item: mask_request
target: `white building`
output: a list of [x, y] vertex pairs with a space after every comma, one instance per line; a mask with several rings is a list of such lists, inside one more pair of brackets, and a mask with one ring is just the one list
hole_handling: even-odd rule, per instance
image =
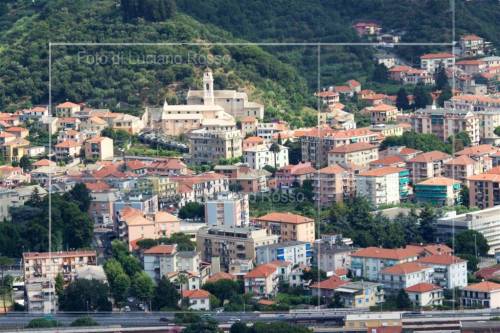
[[467, 261], [452, 255], [432, 255], [421, 258], [416, 262], [434, 268], [433, 279], [433, 283], [444, 288], [450, 289], [467, 286]]
[[184, 290], [182, 293], [182, 298], [187, 299], [189, 305], [189, 309], [191, 310], [206, 311], [210, 311], [210, 293], [202, 289], [197, 289], [193, 290]]
[[244, 159], [244, 163], [248, 164], [249, 167], [256, 170], [263, 169], [267, 165], [274, 167], [278, 169], [286, 166], [289, 164], [288, 153], [288, 147], [283, 146], [279, 144], [279, 151], [275, 152], [271, 151], [271, 144], [264, 144], [251, 147], [246, 149], [243, 153]]
[[311, 244], [306, 242], [296, 241], [288, 241], [282, 243], [267, 245], [256, 247], [256, 264], [259, 265], [269, 263], [277, 260], [289, 262], [293, 264], [293, 266], [298, 265], [304, 265], [309, 266], [312, 257]]
[[373, 204], [377, 206], [385, 204], [396, 204], [400, 202], [400, 178], [399, 173], [404, 169], [393, 167], [384, 167], [361, 172], [356, 177], [356, 190], [357, 196], [363, 196], [370, 200]]
[[234, 227], [247, 226], [249, 223], [249, 207], [248, 194], [241, 193], [241, 194], [229, 192], [224, 193], [218, 193], [212, 198], [206, 200], [205, 205], [205, 221], [208, 226], [230, 226]]
[[420, 57], [421, 68], [425, 70], [432, 75], [441, 65], [445, 68], [449, 68], [453, 66], [454, 62], [454, 55], [449, 53], [434, 53], [430, 54], [425, 54]]
[[379, 281], [384, 284], [384, 289], [389, 289], [395, 291], [413, 286], [420, 283], [431, 283], [432, 281], [433, 268], [413, 262], [404, 263], [385, 268], [380, 272]]
[[443, 294], [443, 288], [437, 286], [429, 283], [420, 283], [404, 289], [409, 297], [412, 303], [416, 306], [421, 307], [438, 306], [443, 304], [444, 295]]

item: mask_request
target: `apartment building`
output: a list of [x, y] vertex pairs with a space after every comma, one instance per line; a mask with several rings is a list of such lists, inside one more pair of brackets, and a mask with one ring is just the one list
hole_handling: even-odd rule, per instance
[[496, 206], [489, 208], [458, 215], [450, 213], [438, 219], [437, 224], [437, 233], [440, 241], [445, 242], [452, 238], [453, 234], [457, 234], [466, 230], [474, 230], [481, 233], [485, 238], [490, 248], [488, 253], [493, 256], [500, 248], [500, 235], [498, 231], [500, 227], [500, 206]]
[[247, 226], [249, 223], [249, 206], [248, 195], [243, 193], [240, 194], [231, 192], [224, 193], [219, 193], [205, 201], [205, 223], [209, 226], [229, 226], [236, 227]]
[[109, 228], [114, 226], [114, 203], [117, 199], [117, 195], [115, 191], [110, 190], [106, 190], [101, 192], [91, 192], [92, 199], [88, 211], [90, 216], [94, 222], [94, 227], [100, 228], [105, 227]]
[[267, 180], [272, 174], [266, 170], [255, 170], [244, 165], [218, 165], [213, 169], [217, 173], [226, 176], [230, 186], [234, 186], [244, 193], [251, 193], [268, 192], [268, 182]]
[[420, 249], [410, 247], [394, 249], [389, 249], [374, 247], [366, 247], [368, 248], [361, 249], [351, 254], [351, 270], [356, 277], [360, 277], [374, 281], [376, 281], [379, 277], [380, 272], [385, 268], [393, 266], [398, 264], [416, 261], [420, 253]]
[[79, 157], [82, 148], [82, 144], [78, 142], [69, 140], [57, 144], [54, 146], [54, 150], [55, 154], [57, 160], [63, 160], [68, 157], [73, 158]]
[[467, 182], [467, 178], [476, 174], [482, 173], [482, 163], [473, 159], [466, 155], [461, 155], [450, 160], [444, 163], [444, 177], [455, 179], [459, 181], [464, 184]]
[[266, 297], [271, 297], [275, 296], [278, 290], [279, 280], [279, 273], [278, 269], [279, 267], [271, 263], [261, 265], [257, 266], [249, 272], [244, 276], [244, 281], [245, 293], [251, 293], [255, 296]]
[[256, 261], [257, 265], [269, 263], [275, 261], [284, 261], [292, 263], [294, 265], [302, 265], [309, 266], [311, 262], [312, 252], [311, 244], [306, 242], [292, 241], [282, 242], [282, 243], [260, 246], [256, 248]]
[[410, 299], [410, 300], [414, 306], [421, 307], [430, 307], [439, 306], [443, 304], [444, 295], [443, 292], [443, 288], [430, 283], [423, 282], [404, 289]]
[[112, 160], [114, 156], [113, 145], [113, 139], [106, 137], [97, 137], [90, 139], [85, 142], [85, 158], [91, 160], [103, 161], [104, 160]]
[[264, 122], [257, 124], [256, 129], [256, 136], [263, 138], [265, 140], [269, 141], [273, 139], [274, 137], [280, 133], [288, 130], [288, 125], [286, 122], [282, 121], [276, 121], [278, 122], [274, 122], [264, 123]]
[[236, 128], [235, 124], [231, 123], [224, 126], [216, 124], [208, 126], [208, 124], [202, 128], [191, 131], [188, 135], [190, 151], [190, 155], [189, 160], [195, 164], [204, 164], [217, 163], [221, 160], [228, 159], [233, 159], [242, 156], [242, 136], [241, 131]]
[[420, 182], [415, 185], [414, 188], [415, 195], [417, 202], [423, 203], [427, 203], [440, 206], [453, 206], [461, 203], [460, 193], [461, 187], [460, 181], [455, 179], [443, 177], [433, 177]]
[[460, 109], [448, 107], [437, 108], [433, 105], [425, 108], [416, 110], [410, 117], [410, 120], [413, 130], [418, 133], [429, 134], [434, 134], [442, 140], [445, 141], [451, 136], [461, 132], [467, 133], [473, 145], [478, 145], [481, 137], [481, 124], [478, 115], [468, 109]]
[[398, 111], [396, 107], [392, 105], [388, 105], [383, 103], [372, 106], [367, 107], [362, 111], [370, 115], [371, 123], [372, 125], [379, 124], [384, 124], [389, 122], [396, 121], [397, 115], [398, 115]]
[[313, 186], [314, 200], [319, 201], [322, 206], [328, 206], [333, 203], [337, 202], [341, 202], [352, 196], [355, 188], [355, 182], [353, 172], [338, 165], [331, 165], [317, 171], [317, 172], [313, 177]]
[[216, 227], [205, 227], [198, 230], [196, 238], [197, 248], [201, 254], [201, 259], [206, 262], [212, 262], [213, 258], [218, 257], [222, 267], [228, 268], [231, 260], [236, 260], [243, 259], [255, 261], [255, 248], [259, 246], [274, 244], [278, 242], [279, 237], [276, 235], [269, 235], [266, 229], [258, 229], [251, 227], [237, 227], [220, 226]]
[[334, 295], [338, 295], [340, 301], [343, 306], [347, 308], [362, 309], [367, 309], [378, 305], [384, 302], [384, 297], [385, 293], [380, 283], [365, 281], [357, 281], [355, 282], [349, 282], [338, 287], [333, 290]]
[[294, 165], [288, 165], [276, 171], [275, 175], [276, 181], [276, 186], [281, 189], [287, 189], [291, 188], [296, 185], [301, 186], [305, 180], [312, 179], [317, 171], [312, 166], [310, 162], [307, 162]]
[[354, 143], [345, 145], [337, 146], [331, 149], [328, 153], [328, 165], [338, 164], [344, 167], [357, 166], [367, 166], [370, 162], [378, 159], [378, 146], [368, 143], [361, 142], [359, 143]]
[[118, 237], [127, 243], [131, 250], [135, 245], [136, 241], [143, 239], [169, 238], [172, 234], [180, 231], [180, 221], [174, 216], [162, 210], [152, 214], [145, 214], [143, 211], [127, 206], [120, 210], [116, 210]]
[[13, 137], [10, 139], [5, 141], [1, 146], [1, 151], [3, 155], [5, 162], [10, 163], [15, 162], [19, 162], [23, 156], [28, 155], [28, 150], [30, 143], [27, 139]]
[[458, 287], [463, 287], [467, 285], [467, 261], [452, 255], [429, 255], [421, 258], [417, 260], [417, 263], [427, 266], [432, 267], [434, 271], [432, 283], [447, 289], [452, 289]]
[[316, 241], [314, 244], [314, 253], [313, 260], [314, 264], [320, 269], [328, 274], [335, 274], [340, 271], [350, 269], [351, 265], [351, 254], [357, 250], [350, 246], [330, 244], [324, 242], [320, 242]]
[[465, 57], [469, 57], [480, 56], [485, 54], [485, 43], [484, 39], [474, 34], [468, 34], [460, 37], [459, 43], [460, 51], [461, 56]]
[[389, 290], [394, 292], [422, 283], [431, 283], [432, 281], [433, 268], [413, 262], [406, 262], [382, 269], [380, 273], [379, 280], [384, 286], [384, 290]]
[[468, 285], [461, 289], [460, 302], [463, 307], [470, 308], [487, 308], [494, 309], [500, 307], [500, 284], [495, 282], [487, 281], [477, 283]]
[[335, 147], [360, 142], [376, 144], [380, 141], [380, 135], [371, 131], [367, 128], [363, 128], [343, 130], [334, 130], [330, 128], [322, 128], [320, 129], [312, 129], [308, 131], [300, 136], [302, 157], [302, 161], [309, 161], [316, 167], [322, 167], [328, 165], [328, 154], [331, 149]]
[[251, 135], [255, 135], [256, 133], [257, 124], [259, 123], [258, 119], [254, 117], [243, 117], [241, 120], [241, 130], [244, 137]]
[[154, 280], [158, 281], [164, 276], [168, 273], [174, 272], [177, 268], [176, 259], [177, 248], [176, 243], [172, 245], [160, 245], [154, 246], [144, 251], [143, 256], [143, 261], [144, 271]]
[[356, 177], [356, 192], [357, 196], [365, 197], [376, 206], [388, 204], [396, 204], [400, 202], [400, 173], [406, 169], [390, 167], [384, 167], [360, 172]]
[[500, 175], [498, 174], [483, 173], [483, 174], [474, 175], [467, 178], [469, 185], [469, 202], [471, 207], [477, 207], [482, 209], [496, 206], [500, 204]]
[[74, 103], [68, 101], [57, 105], [56, 108], [56, 116], [59, 117], [72, 117], [76, 115], [81, 109], [81, 105]]
[[433, 53], [431, 54], [425, 54], [420, 57], [420, 61], [421, 69], [427, 70], [426, 71], [431, 74], [434, 74], [437, 69], [441, 66], [445, 68], [450, 68], [453, 66], [455, 57], [452, 53]]
[[69, 282], [75, 279], [76, 275], [76, 268], [80, 267], [84, 267], [88, 265], [97, 265], [96, 251], [82, 251], [46, 252], [23, 252], [23, 269], [25, 282], [28, 282], [33, 279], [53, 280], [58, 274], [62, 274], [65, 282]]
[[315, 95], [320, 99], [322, 103], [328, 106], [333, 105], [340, 102], [340, 97], [339, 93], [334, 91], [332, 86], [332, 89], [324, 90], [316, 93]]
[[439, 177], [443, 175], [444, 173], [443, 167], [446, 162], [452, 159], [451, 155], [438, 151], [432, 151], [430, 152], [422, 153], [411, 159], [407, 160], [407, 167], [410, 171], [410, 173], [413, 184], [415, 184], [423, 180], [430, 178]]
[[51, 313], [56, 310], [55, 306], [57, 298], [55, 290], [55, 283], [51, 282], [46, 279], [39, 278], [37, 279], [32, 279], [29, 283], [25, 283], [24, 291], [25, 307], [25, 311], [28, 311], [30, 313], [39, 313], [44, 314]]
[[246, 148], [243, 152], [243, 160], [250, 168], [258, 170], [262, 169], [266, 166], [270, 166], [278, 169], [286, 166], [289, 164], [288, 147], [280, 145], [272, 144], [262, 144], [254, 147]]
[[280, 242], [293, 241], [299, 241], [313, 243], [315, 239], [315, 223], [313, 219], [288, 212], [272, 212], [254, 219], [253, 223], [260, 227], [268, 230], [271, 234], [280, 236]]

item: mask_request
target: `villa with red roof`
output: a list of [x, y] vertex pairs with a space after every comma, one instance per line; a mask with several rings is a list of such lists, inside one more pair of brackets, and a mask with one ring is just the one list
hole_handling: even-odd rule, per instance
[[261, 296], [266, 297], [274, 296], [278, 290], [279, 278], [279, 273], [278, 266], [270, 263], [257, 266], [244, 276], [244, 284], [246, 293], [252, 293], [257, 296]]
[[81, 105], [79, 104], [74, 103], [70, 102], [63, 102], [65, 103], [58, 104], [56, 107], [56, 116], [59, 117], [72, 117], [81, 110]]
[[443, 292], [443, 288], [430, 283], [423, 282], [412, 286], [405, 288], [405, 290], [413, 304], [418, 307], [430, 307], [439, 306], [443, 304], [444, 295]]
[[182, 293], [182, 298], [188, 300], [190, 310], [206, 311], [210, 311], [210, 298], [211, 294], [207, 291], [202, 289], [197, 289], [193, 290], [184, 290]]

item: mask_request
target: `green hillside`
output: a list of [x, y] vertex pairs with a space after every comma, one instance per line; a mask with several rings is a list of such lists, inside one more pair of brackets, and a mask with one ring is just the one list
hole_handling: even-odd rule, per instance
[[[267, 0], [241, 1], [219, 0], [177, 0], [177, 15], [162, 21], [154, 12], [144, 19], [127, 16], [125, 21], [119, 4], [122, 0], [9, 0], [0, 2], [0, 110], [11, 111], [18, 107], [48, 102], [48, 42], [248, 42], [362, 42], [351, 27], [356, 20], [367, 19], [378, 21], [385, 29], [404, 33], [404, 41], [413, 42], [433, 41], [440, 42], [449, 40], [451, 33], [451, 14], [448, 0], [337, 0], [307, 1]], [[142, 104], [161, 104], [164, 98], [173, 103], [182, 103], [184, 94], [189, 87], [199, 87], [201, 72], [207, 64], [202, 61], [206, 57], [230, 60], [208, 65], [214, 70], [216, 87], [230, 89], [245, 88], [253, 98], [266, 104], [266, 116], [293, 121], [295, 126], [315, 123], [314, 113], [301, 114], [305, 107], [316, 107], [311, 93], [317, 88], [317, 48], [308, 46], [172, 46], [114, 46], [58, 46], [53, 49], [52, 95], [55, 102], [67, 100], [86, 101], [96, 107], [108, 107], [132, 113], [140, 113]], [[366, 46], [326, 46], [321, 49], [320, 82], [322, 86], [341, 83], [348, 79], [370, 80], [374, 67], [372, 60], [374, 49]], [[472, 32], [482, 35], [498, 45], [500, 37], [495, 28], [500, 14], [498, 0], [471, 1], [457, 0], [457, 34]], [[415, 62], [419, 54], [438, 48], [406, 46], [394, 50], [411, 62]], [[147, 0], [151, 4], [159, 0]]]

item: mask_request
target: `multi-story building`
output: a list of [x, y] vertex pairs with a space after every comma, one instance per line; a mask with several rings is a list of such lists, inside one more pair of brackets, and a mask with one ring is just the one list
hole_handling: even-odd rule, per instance
[[128, 206], [120, 210], [116, 210], [118, 237], [129, 245], [129, 248], [133, 248], [136, 241], [143, 239], [150, 239], [167, 238], [180, 231], [180, 221], [174, 216], [166, 212], [162, 211], [147, 215], [140, 210]]
[[500, 250], [500, 234], [497, 232], [500, 227], [500, 206], [496, 206], [490, 208], [458, 215], [454, 214], [449, 214], [438, 219], [437, 224], [437, 232], [440, 242], [445, 242], [451, 239], [455, 235], [467, 230], [474, 230], [481, 233], [485, 238], [490, 248], [488, 254], [493, 255]]
[[380, 141], [380, 135], [371, 131], [367, 128], [363, 128], [344, 130], [333, 130], [330, 128], [311, 129], [300, 137], [302, 157], [302, 161], [309, 161], [316, 167], [322, 167], [328, 165], [328, 154], [331, 149], [335, 147], [360, 142], [376, 144]]
[[462, 288], [460, 298], [460, 302], [463, 307], [470, 308], [468, 307], [477, 308], [488, 308], [492, 309], [500, 307], [500, 284], [494, 282], [486, 281], [481, 282], [469, 285]]
[[189, 304], [188, 307], [190, 310], [203, 311], [210, 311], [211, 308], [210, 299], [211, 294], [207, 291], [202, 289], [195, 289], [193, 290], [183, 290], [182, 294], [182, 298], [187, 299]]
[[332, 89], [324, 90], [316, 93], [315, 95], [321, 100], [323, 104], [330, 106], [340, 102], [340, 97], [339, 93], [334, 91], [332, 86]]
[[434, 271], [432, 284], [433, 283], [444, 288], [451, 289], [458, 287], [463, 287], [467, 285], [467, 261], [452, 255], [429, 255], [431, 256], [426, 256], [417, 260], [417, 263], [427, 266], [432, 267]]
[[433, 53], [431, 54], [425, 54], [420, 56], [420, 60], [421, 68], [425, 70], [430, 74], [434, 74], [437, 69], [441, 66], [445, 68], [451, 68], [454, 64], [455, 55], [448, 53]]
[[[444, 176], [448, 178], [456, 179], [464, 184], [467, 182], [467, 178], [476, 174], [483, 173], [482, 163], [473, 159], [466, 155], [461, 155], [444, 163]], [[490, 159], [487, 160], [491, 161]]]
[[411, 159], [407, 160], [407, 167], [410, 171], [412, 182], [414, 184], [426, 179], [435, 177], [439, 177], [443, 175], [443, 169], [444, 163], [452, 159], [451, 155], [438, 151], [432, 151], [430, 152], [422, 153]]
[[432, 281], [433, 268], [413, 262], [406, 262], [382, 269], [379, 276], [379, 281], [384, 284], [384, 289], [390, 290], [394, 292], [413, 286], [420, 283], [431, 283]]
[[56, 310], [55, 304], [56, 306], [57, 295], [55, 291], [55, 283], [51, 282], [46, 279], [38, 278], [40, 279], [33, 279], [28, 283], [25, 282], [25, 310], [31, 313], [45, 313], [43, 314], [51, 313]]
[[305, 180], [311, 179], [317, 171], [312, 166], [310, 162], [307, 162], [294, 165], [288, 165], [276, 171], [275, 175], [276, 181], [276, 186], [281, 189], [287, 189], [291, 188], [295, 186], [301, 186]]
[[188, 134], [190, 150], [190, 162], [197, 164], [206, 164], [215, 163], [225, 159], [233, 159], [242, 156], [242, 136], [241, 131], [236, 128], [235, 123], [230, 123], [223, 125], [216, 124], [210, 125], [205, 125], [203, 128], [194, 130]]
[[68, 140], [57, 144], [54, 146], [55, 150], [54, 149], [55, 155], [57, 160], [63, 160], [70, 157], [72, 158], [79, 157], [80, 155], [81, 150], [82, 146], [81, 143], [80, 143], [76, 141], [72, 141]]
[[316, 241], [314, 244], [314, 254], [313, 258], [314, 264], [320, 269], [328, 274], [336, 274], [337, 271], [350, 269], [351, 265], [351, 254], [356, 250], [355, 248], [343, 245], [339, 245], [329, 244], [324, 242], [320, 242]]
[[[258, 170], [262, 169], [266, 166], [270, 166], [278, 169], [288, 165], [289, 161], [288, 151], [288, 147], [280, 145], [274, 144], [264, 144], [248, 148], [243, 151], [243, 157], [244, 161], [250, 168]], [[277, 149], [273, 148], [277, 146]]]
[[114, 156], [113, 147], [113, 139], [106, 137], [96, 137], [91, 139], [90, 139], [85, 142], [85, 158], [91, 160], [96, 160], [100, 161], [107, 160], [112, 160]]
[[114, 207], [114, 203], [117, 199], [116, 191], [107, 190], [100, 192], [91, 192], [92, 199], [90, 203], [89, 210], [89, 214], [94, 222], [94, 228], [107, 227], [113, 227]]
[[469, 203], [471, 207], [477, 207], [482, 209], [496, 206], [500, 204], [500, 174], [484, 173], [482, 174], [475, 175], [467, 178], [469, 185]]
[[175, 272], [177, 268], [176, 259], [177, 247], [174, 243], [174, 245], [160, 245], [154, 246], [144, 251], [143, 258], [144, 271], [154, 280], [158, 281], [159, 280], [168, 273]]
[[249, 225], [249, 209], [248, 194], [239, 194], [231, 192], [227, 192], [225, 193], [218, 193], [213, 197], [205, 201], [205, 223], [209, 226], [228, 226], [237, 227]]
[[381, 284], [379, 283], [364, 281], [357, 281], [355, 282], [349, 282], [338, 287], [333, 290], [334, 295], [338, 295], [341, 303], [344, 307], [358, 309], [356, 308], [365, 309], [376, 306], [384, 302], [384, 291]]
[[368, 143], [361, 142], [359, 143], [354, 143], [335, 147], [331, 149], [328, 153], [328, 165], [338, 164], [344, 167], [357, 166], [367, 166], [370, 162], [378, 159], [378, 146]]
[[285, 131], [288, 130], [288, 125], [286, 122], [282, 121], [276, 121], [278, 122], [261, 123], [257, 124], [256, 129], [256, 134], [257, 136], [269, 141], [273, 139], [274, 137], [280, 133]]
[[256, 170], [248, 167], [248, 166], [242, 164], [240, 165], [219, 165], [215, 166], [214, 171], [219, 174], [226, 176], [229, 182], [229, 186], [234, 186], [244, 193], [254, 193], [265, 192], [269, 191], [268, 186], [267, 178], [271, 176], [271, 173], [266, 170]]
[[258, 229], [250, 227], [237, 227], [219, 226], [217, 227], [207, 227], [199, 229], [196, 237], [197, 247], [201, 254], [201, 259], [206, 262], [212, 262], [214, 257], [218, 257], [222, 266], [228, 268], [231, 260], [242, 259], [255, 260], [255, 248], [259, 246], [274, 244], [278, 242], [279, 237], [276, 235], [269, 235], [266, 229]]
[[478, 115], [468, 109], [460, 109], [449, 107], [437, 108], [433, 105], [425, 108], [416, 110], [410, 117], [411, 124], [414, 131], [418, 133], [433, 134], [445, 141], [451, 136], [461, 132], [467, 133], [473, 145], [478, 145], [481, 137], [481, 124]]
[[5, 141], [1, 146], [1, 150], [4, 159], [6, 163], [19, 162], [22, 157], [28, 154], [28, 149], [30, 142], [23, 138], [17, 138], [14, 136], [10, 139]]
[[290, 262], [294, 265], [304, 265], [309, 266], [310, 264], [312, 255], [311, 244], [306, 242], [292, 241], [275, 244], [260, 246], [256, 248], [256, 263], [259, 265], [272, 262], [277, 260]]
[[77, 267], [83, 267], [89, 265], [96, 265], [96, 251], [80, 251], [48, 252], [23, 252], [23, 263], [24, 279], [26, 283], [33, 279], [54, 280], [58, 274], [62, 274], [65, 282], [69, 282], [75, 279], [76, 275], [75, 271]]
[[373, 106], [365, 107], [364, 112], [370, 115], [372, 125], [379, 124], [384, 124], [389, 122], [396, 121], [397, 116], [398, 112], [397, 107], [383, 103]]
[[75, 103], [69, 102], [65, 102], [56, 106], [56, 116], [59, 117], [72, 117], [76, 115], [81, 109], [81, 105]]
[[390, 167], [383, 167], [381, 168], [373, 169], [361, 172], [356, 176], [356, 195], [365, 197], [375, 205], [377, 206], [387, 204], [396, 204], [400, 202], [400, 173], [406, 169]]
[[443, 304], [444, 295], [443, 292], [443, 288], [430, 283], [423, 282], [404, 289], [413, 304], [418, 307], [430, 307], [439, 306]]
[[272, 212], [254, 219], [253, 222], [256, 225], [268, 230], [271, 234], [280, 236], [280, 242], [293, 241], [299, 241], [313, 243], [315, 239], [315, 223], [313, 219], [288, 212]]
[[452, 206], [460, 204], [461, 200], [460, 196], [461, 184], [459, 180], [443, 177], [434, 177], [420, 182], [415, 185], [414, 188], [415, 195], [417, 202], [434, 204], [441, 206]]
[[251, 293], [256, 296], [265, 296], [263, 297], [275, 296], [278, 290], [279, 281], [279, 277], [278, 266], [269, 263], [267, 264], [259, 265], [249, 272], [244, 276], [244, 281], [245, 293]]
[[461, 56], [468, 57], [480, 56], [485, 54], [485, 44], [484, 39], [476, 35], [472, 34], [468, 34], [460, 37], [459, 44]]
[[345, 169], [338, 165], [331, 165], [317, 171], [317, 172], [313, 177], [313, 182], [314, 200], [319, 201], [322, 206], [328, 206], [333, 203], [337, 202], [341, 202], [353, 195], [355, 184], [353, 173], [349, 170]]
[[398, 264], [415, 261], [418, 257], [421, 249], [411, 248], [412, 247], [393, 249], [389, 249], [373, 247], [369, 247], [367, 248], [361, 249], [351, 254], [351, 269], [354, 276], [361, 277], [374, 281], [378, 279], [381, 271], [385, 268]]

